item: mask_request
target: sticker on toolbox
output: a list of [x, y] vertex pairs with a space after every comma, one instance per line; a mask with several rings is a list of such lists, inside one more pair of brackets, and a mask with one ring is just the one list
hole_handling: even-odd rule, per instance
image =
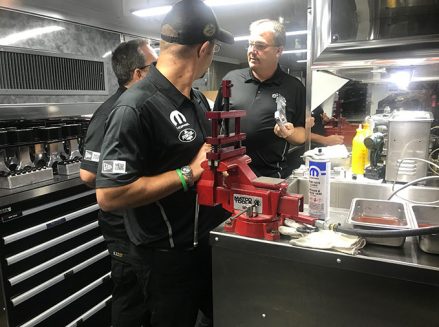
[[7, 222], [11, 220], [22, 216], [22, 212], [21, 210], [17, 211], [14, 211], [11, 206], [6, 207], [0, 208], [0, 218], [2, 223]]

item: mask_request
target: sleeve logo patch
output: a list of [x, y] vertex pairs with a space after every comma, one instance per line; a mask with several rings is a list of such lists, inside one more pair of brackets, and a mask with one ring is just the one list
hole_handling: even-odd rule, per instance
[[85, 151], [84, 160], [86, 160], [94, 162], [99, 162], [100, 153], [99, 152], [89, 151], [91, 150], [87, 150]]
[[126, 163], [125, 161], [111, 160], [103, 160], [102, 167], [102, 173], [126, 173]]

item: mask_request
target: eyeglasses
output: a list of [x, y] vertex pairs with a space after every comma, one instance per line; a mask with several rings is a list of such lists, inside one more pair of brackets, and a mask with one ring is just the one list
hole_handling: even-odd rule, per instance
[[152, 64], [153, 63], [140, 67], [138, 67], [138, 69], [143, 70], [149, 70], [149, 69]]
[[213, 53], [218, 53], [221, 49], [221, 45], [216, 43], [215, 42], [213, 49]]
[[247, 49], [248, 50], [250, 50], [251, 47], [254, 50], [259, 51], [263, 51], [269, 47], [278, 47], [275, 45], [266, 44], [259, 42], [249, 42]]

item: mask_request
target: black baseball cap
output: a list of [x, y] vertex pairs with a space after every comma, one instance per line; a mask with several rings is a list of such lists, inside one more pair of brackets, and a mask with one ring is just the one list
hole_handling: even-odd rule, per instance
[[161, 26], [161, 39], [168, 42], [186, 45], [198, 44], [206, 41], [217, 40], [225, 43], [234, 44], [234, 38], [231, 33], [219, 27], [216, 17], [211, 8], [206, 5], [200, 0], [181, 0], [174, 5], [169, 13], [165, 17]]

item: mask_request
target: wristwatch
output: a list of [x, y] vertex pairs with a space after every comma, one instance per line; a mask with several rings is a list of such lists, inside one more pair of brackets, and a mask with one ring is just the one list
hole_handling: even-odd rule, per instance
[[194, 184], [194, 179], [192, 170], [190, 166], [186, 165], [186, 166], [181, 167], [181, 172], [184, 178], [189, 187], [193, 186]]

